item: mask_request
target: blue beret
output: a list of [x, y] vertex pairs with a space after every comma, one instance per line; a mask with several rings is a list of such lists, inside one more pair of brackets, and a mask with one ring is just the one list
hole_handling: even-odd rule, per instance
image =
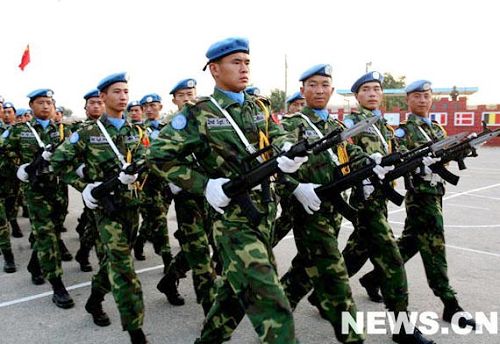
[[122, 73], [118, 73], [112, 74], [108, 76], [101, 80], [97, 86], [97, 89], [101, 92], [106, 88], [111, 85], [118, 82], [128, 82], [129, 76], [128, 78], [128, 73], [124, 72], [120, 72]]
[[299, 81], [301, 81], [302, 82], [315, 75], [320, 75], [330, 77], [332, 77], [332, 66], [328, 64], [319, 64], [310, 68], [303, 73], [300, 77]]
[[288, 104], [292, 103], [297, 100], [302, 99], [304, 99], [303, 95], [298, 91], [297, 91], [288, 98], [286, 99], [286, 103]]
[[190, 79], [185, 79], [180, 81], [174, 86], [170, 92], [170, 94], [173, 94], [178, 91], [184, 89], [188, 89], [196, 87], [197, 83], [195, 79], [189, 78]]
[[86, 100], [90, 99], [88, 98], [99, 97], [99, 90], [97, 89], [93, 89], [91, 90], [85, 94], [83, 98]]
[[249, 53], [249, 42], [247, 38], [237, 37], [231, 37], [214, 43], [207, 49], [206, 56], [209, 60], [203, 69], [204, 71], [209, 63], [236, 52], [242, 52]]
[[429, 90], [431, 90], [431, 82], [426, 80], [417, 80], [408, 85], [405, 89], [405, 92], [408, 94], [414, 92], [423, 92]]
[[27, 110], [28, 109], [22, 108], [20, 108], [16, 110], [16, 116], [24, 116], [26, 114]]
[[127, 111], [130, 111], [131, 108], [135, 106], [141, 106], [140, 102], [136, 100], [132, 101], [127, 105]]
[[376, 71], [372, 71], [367, 73], [362, 76], [353, 84], [351, 88], [351, 92], [356, 93], [357, 93], [359, 89], [362, 85], [366, 83], [375, 81], [382, 85], [382, 83], [384, 79], [383, 75]]
[[260, 95], [260, 89], [258, 87], [254, 86], [250, 86], [245, 89], [245, 91], [246, 93], [252, 95]]
[[61, 107], [56, 107], [56, 112], [60, 112], [64, 113], [64, 109]]
[[144, 105], [148, 103], [158, 102], [161, 103], [162, 99], [159, 95], [155, 93], [151, 93], [144, 96], [143, 97], [140, 101], [140, 105]]
[[31, 116], [33, 113], [33, 111], [29, 108], [27, 108], [25, 114], [26, 115], [30, 114]]
[[13, 103], [11, 102], [6, 102], [4, 103], [3, 104], [3, 109], [12, 108], [15, 112], [16, 110], [16, 109]]
[[30, 102], [31, 101], [38, 97], [52, 97], [54, 93], [51, 89], [37, 89], [28, 94], [27, 97], [30, 98]]

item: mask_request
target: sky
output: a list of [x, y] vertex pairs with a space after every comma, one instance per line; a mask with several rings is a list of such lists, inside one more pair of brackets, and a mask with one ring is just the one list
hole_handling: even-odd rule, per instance
[[[28, 107], [27, 93], [38, 88], [52, 88], [57, 104], [71, 109], [75, 116], [85, 116], [83, 95], [109, 74], [124, 71], [130, 72], [130, 100], [139, 99], [147, 93], [155, 92], [163, 97], [164, 111], [174, 110], [169, 91], [179, 80], [193, 76], [198, 82], [198, 95], [209, 95], [214, 85], [209, 72], [203, 72], [206, 51], [213, 42], [232, 36], [245, 36], [250, 40], [251, 83], [260, 88], [262, 94], [268, 95], [273, 88], [285, 89], [285, 54], [287, 58], [287, 94], [300, 90], [298, 79], [303, 71], [318, 63], [327, 63], [333, 66], [333, 84], [338, 89], [349, 89], [354, 81], [365, 73], [366, 63], [371, 62], [370, 70], [406, 77], [407, 83], [419, 79], [428, 79], [437, 87], [479, 87], [478, 93], [469, 97], [469, 104], [500, 104], [498, 88], [500, 74], [498, 13], [492, 0], [421, 0], [412, 2], [399, 0], [357, 1], [309, 0], [305, 1], [171, 0], [6, 0], [1, 2], [0, 37], [0, 95], [20, 107]], [[22, 72], [18, 66], [27, 43], [30, 47], [31, 62]], [[334, 106], [352, 105], [356, 100], [335, 95], [329, 103]]]

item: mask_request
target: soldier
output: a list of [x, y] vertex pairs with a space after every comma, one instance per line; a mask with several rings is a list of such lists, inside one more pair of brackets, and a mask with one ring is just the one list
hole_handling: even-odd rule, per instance
[[[80, 241], [80, 247], [75, 256], [75, 260], [79, 263], [81, 271], [86, 272], [92, 271], [92, 267], [89, 261], [90, 250], [98, 243], [98, 231], [94, 216], [91, 210], [84, 206], [82, 213], [78, 220], [78, 224], [76, 230], [78, 232]], [[104, 105], [97, 89], [92, 89], [84, 95], [85, 104], [84, 108], [86, 113], [87, 118], [84, 122], [79, 124], [75, 131], [76, 131], [85, 126], [92, 123], [100, 117], [104, 112]], [[85, 165], [83, 161], [81, 161], [77, 169], [77, 173], [82, 178], [84, 178]], [[101, 250], [97, 250], [99, 259], [102, 258]]]
[[[206, 316], [214, 300], [214, 284], [216, 277], [213, 261], [210, 256], [209, 242], [207, 235], [211, 233], [209, 213], [209, 207], [204, 197], [182, 190], [175, 185], [170, 184], [170, 188], [174, 194], [174, 200], [178, 229], [174, 234], [181, 246], [181, 250], [174, 258], [165, 275], [157, 286], [159, 290], [169, 296], [169, 289], [173, 288], [172, 284], [191, 269], [193, 281], [197, 302], [201, 304]], [[196, 81], [192, 79], [185, 79], [178, 82], [169, 93], [173, 95], [172, 102], [177, 105], [179, 111], [187, 104], [196, 101]], [[194, 156], [185, 158], [191, 160], [193, 164], [198, 165]]]
[[129, 119], [132, 124], [136, 124], [141, 125], [143, 124], [143, 110], [141, 105], [139, 101], [135, 100], [129, 103], [127, 107], [127, 112]]
[[[61, 138], [58, 127], [49, 119], [53, 112], [53, 91], [49, 89], [39, 89], [28, 94], [29, 104], [34, 113], [34, 119], [28, 122], [14, 126], [11, 131], [4, 132], [6, 156], [14, 161], [18, 160], [20, 165], [17, 171], [17, 177], [23, 182], [27, 183], [24, 196], [28, 205], [33, 238], [33, 253], [28, 268], [32, 275], [32, 281], [36, 284], [44, 283], [40, 273], [51, 283], [54, 292], [52, 300], [59, 308], [70, 308], [74, 306], [74, 302], [68, 293], [61, 279], [63, 273], [61, 265], [61, 258], [58, 243], [59, 238], [56, 228], [56, 222], [61, 216], [61, 207], [56, 196], [60, 181], [51, 171], [48, 163], [52, 154], [47, 147], [49, 145], [53, 146], [60, 143]], [[42, 162], [30, 178], [26, 170], [27, 166], [34, 160], [36, 154], [42, 151]]]
[[[349, 203], [358, 210], [358, 218], [353, 231], [343, 252], [349, 276], [356, 274], [369, 258], [373, 264], [382, 276], [381, 288], [385, 305], [389, 311], [394, 312], [396, 316], [405, 315], [408, 305], [408, 291], [406, 274], [403, 262], [387, 218], [387, 199], [383, 192], [380, 188], [375, 188], [368, 180], [358, 187], [352, 189]], [[351, 88], [360, 106], [360, 111], [351, 113], [344, 118], [344, 124], [349, 127], [366, 118], [376, 116], [380, 118], [370, 129], [352, 138], [353, 142], [359, 146], [376, 160], [381, 160], [382, 156], [391, 153], [393, 149], [393, 132], [382, 117], [379, 109], [383, 96], [383, 91], [382, 87], [383, 77], [379, 72], [372, 71], [359, 78]], [[433, 342], [424, 337], [415, 326], [413, 333], [406, 333], [404, 327], [400, 333], [392, 334], [393, 341], [400, 343], [411, 343], [428, 344]], [[361, 279], [361, 284], [368, 289], [373, 288]], [[386, 171], [392, 167], [383, 167]]]
[[[53, 156], [52, 165], [56, 173], [64, 177], [66, 181], [82, 193], [85, 205], [93, 210], [99, 233], [99, 238], [104, 249], [104, 256], [100, 263], [99, 273], [93, 276], [91, 294], [85, 306], [86, 311], [92, 315], [95, 325], [106, 326], [110, 324], [109, 318], [102, 308], [102, 302], [106, 293], [112, 292], [120, 313], [123, 330], [128, 330], [132, 343], [145, 343], [146, 339], [142, 329], [144, 314], [143, 296], [140, 282], [135, 272], [130, 250], [137, 233], [139, 203], [136, 184], [137, 174], [128, 174], [123, 171], [129, 165], [142, 158], [145, 150], [137, 127], [130, 125], [123, 116], [128, 100], [128, 79], [126, 73], [117, 73], [104, 78], [98, 85], [100, 96], [104, 103], [106, 111], [98, 120], [89, 124], [71, 135], [70, 139], [57, 149]], [[113, 203], [119, 210], [114, 211], [102, 208], [101, 203], [92, 196], [92, 191], [105, 179], [117, 175], [120, 183], [113, 192]], [[81, 179], [76, 173], [71, 162], [75, 159], [85, 161], [85, 179]]]
[[[282, 147], [288, 138], [282, 130], [265, 116], [257, 104], [243, 92], [249, 81], [249, 66], [250, 62], [248, 40], [241, 38], [229, 38], [212, 44], [207, 51], [208, 67], [215, 81], [215, 88], [212, 96], [198, 99], [196, 103], [185, 106], [161, 132], [159, 138], [152, 143], [148, 159], [153, 162], [164, 161], [158, 165], [159, 171], [172, 183], [193, 194], [204, 195], [213, 209], [213, 233], [216, 245], [224, 266], [221, 286], [217, 290], [216, 298], [205, 320], [201, 336], [195, 343], [220, 343], [229, 339], [232, 333], [246, 313], [253, 325], [261, 341], [265, 343], [295, 343], [294, 325], [290, 305], [279, 282], [271, 246], [272, 224], [277, 213], [272, 190], [249, 190], [250, 196], [259, 210], [265, 214], [257, 225], [251, 225], [238, 204], [231, 201], [221, 188], [223, 184], [242, 173], [242, 162], [257, 145], [263, 149], [268, 139], [278, 147]], [[306, 159], [279, 157], [279, 168], [294, 173]], [[201, 168], [195, 167], [187, 157], [194, 153]], [[272, 200], [268, 203], [261, 197], [269, 194]], [[255, 166], [256, 160], [252, 159], [249, 163]]]
[[304, 97], [301, 93], [302, 92], [295, 92], [293, 95], [286, 99], [287, 107], [287, 111], [289, 114], [293, 114], [301, 111], [304, 106], [306, 105], [306, 101]]
[[[444, 183], [438, 175], [432, 173], [429, 167], [437, 160], [426, 156], [423, 161], [425, 166], [423, 176], [419, 173], [413, 174], [413, 188], [407, 191], [405, 201], [407, 215], [404, 230], [397, 243], [404, 262], [409, 260], [418, 253], [421, 255], [429, 286], [436, 296], [440, 298], [444, 305], [443, 320], [450, 323], [455, 313], [464, 312], [455, 297], [456, 293], [450, 285], [447, 273], [447, 267], [442, 207], [442, 199], [445, 192]], [[431, 82], [424, 80], [417, 80], [406, 87], [406, 102], [411, 113], [406, 123], [402, 123], [394, 133], [401, 146], [409, 150], [430, 142], [439, 141], [446, 137], [446, 132], [438, 123], [429, 119], [429, 114], [432, 104], [432, 95]], [[380, 285], [380, 279], [376, 271], [372, 271], [362, 278], [372, 285]], [[463, 328], [470, 326], [475, 330], [476, 324], [473, 318], [460, 317], [458, 325]]]
[[[327, 201], [321, 202], [314, 189], [321, 184], [329, 184], [341, 175], [336, 166], [348, 162], [350, 158], [357, 161], [356, 165], [360, 166], [365, 163], [364, 154], [358, 146], [342, 143], [324, 152], [310, 157], [307, 164], [303, 165], [293, 176], [300, 183], [295, 187], [288, 214], [292, 219], [295, 242], [297, 247], [297, 255], [292, 261], [292, 266], [281, 280], [293, 310], [307, 292], [312, 282], [317, 300], [316, 304], [324, 318], [332, 324], [337, 339], [343, 343], [363, 343], [364, 335], [355, 333], [352, 329], [347, 333], [342, 333], [342, 312], [348, 312], [355, 317], [356, 309], [349, 284], [349, 280], [344, 261], [338, 247], [337, 236], [340, 229], [341, 218], [333, 203]], [[305, 98], [306, 104], [302, 111], [286, 116], [282, 121], [285, 130], [295, 132], [300, 139], [317, 140], [329, 133], [342, 127], [340, 123], [330, 117], [326, 107], [333, 91], [331, 65], [320, 64], [312, 67], [303, 73], [299, 81], [302, 82], [301, 91]]]
[[247, 86], [244, 91], [248, 94], [254, 96], [259, 96], [260, 94], [260, 89], [258, 87], [254, 86]]

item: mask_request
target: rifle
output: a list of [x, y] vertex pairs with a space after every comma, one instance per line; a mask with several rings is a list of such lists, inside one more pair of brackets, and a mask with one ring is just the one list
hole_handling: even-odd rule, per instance
[[31, 163], [25, 167], [25, 171], [28, 175], [28, 178], [31, 185], [34, 185], [38, 183], [38, 178], [48, 171], [49, 171], [50, 167], [50, 163], [44, 159], [42, 155], [44, 151], [51, 153], [53, 153], [57, 147], [64, 143], [64, 139], [55, 144], [49, 144], [45, 146], [47, 147], [42, 148], [40, 147]]
[[[345, 130], [339, 129], [332, 132], [320, 139], [310, 143], [304, 138], [292, 146], [287, 152], [283, 152], [265, 161], [255, 168], [237, 177], [222, 185], [223, 191], [232, 201], [240, 206], [244, 215], [248, 218], [253, 225], [258, 225], [263, 215], [258, 210], [250, 199], [249, 190], [259, 185], [268, 181], [269, 177], [279, 172], [277, 158], [281, 156], [285, 156], [291, 159], [298, 157], [304, 157], [310, 154], [318, 154], [362, 132], [377, 121], [378, 117], [374, 117], [359, 122], [354, 126]], [[262, 150], [251, 155], [250, 158], [256, 157], [262, 154]], [[342, 200], [348, 208], [352, 208]]]
[[[91, 190], [91, 194], [102, 206], [107, 213], [112, 214], [118, 211], [118, 210], [113, 200], [113, 192], [122, 184], [118, 178], [119, 174], [112, 176], [108, 178], [102, 183]], [[123, 171], [127, 174], [134, 175], [132, 174], [140, 173], [146, 169], [146, 165], [144, 161], [135, 162], [126, 167]]]

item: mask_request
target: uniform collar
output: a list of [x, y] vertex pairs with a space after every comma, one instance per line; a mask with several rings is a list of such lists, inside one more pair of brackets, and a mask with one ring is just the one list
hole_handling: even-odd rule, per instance
[[[246, 98], [244, 92], [241, 92], [241, 94], [222, 90], [216, 87], [215, 86], [213, 96], [221, 106], [221, 107], [226, 108], [234, 104], [239, 104], [237, 105], [242, 106]], [[242, 98], [243, 102], [240, 102]]]
[[310, 108], [306, 106], [299, 112], [307, 116], [311, 119], [313, 123], [317, 123], [323, 121], [325, 121], [316, 113], [315, 109]]
[[106, 125], [110, 125], [114, 126], [117, 130], [120, 130], [126, 123], [123, 113], [121, 118], [116, 118], [108, 116], [106, 113], [102, 115], [100, 119]]
[[423, 117], [415, 114], [413, 113], [411, 113], [408, 118], [408, 121], [414, 120], [418, 125], [425, 123], [426, 124], [430, 127], [432, 126], [432, 122], [430, 118]]
[[34, 123], [39, 125], [45, 130], [51, 124], [51, 120], [50, 119], [44, 120], [40, 119], [35, 117], [32, 121], [36, 122]]

